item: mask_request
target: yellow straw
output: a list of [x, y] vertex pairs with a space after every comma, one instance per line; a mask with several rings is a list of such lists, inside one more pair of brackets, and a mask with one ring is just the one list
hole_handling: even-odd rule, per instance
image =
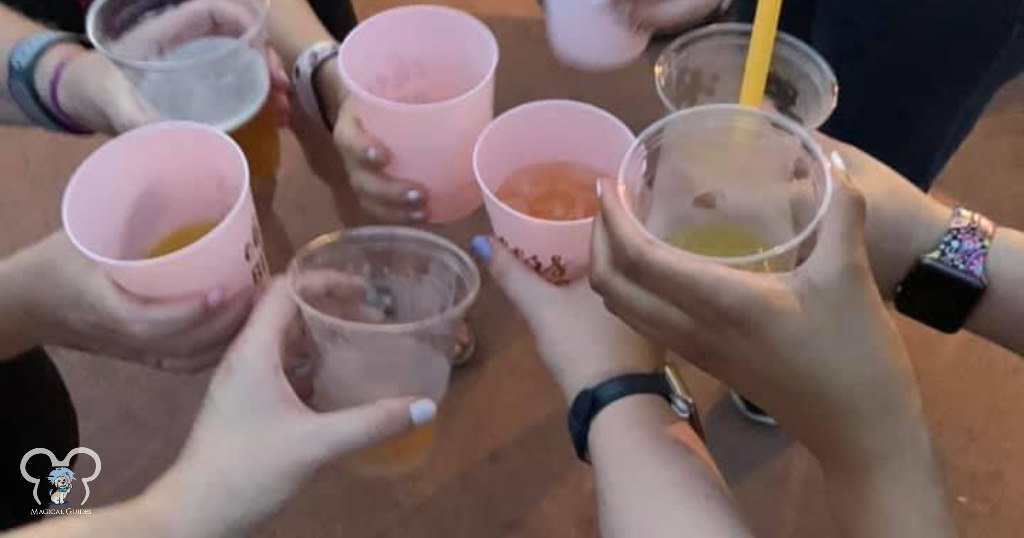
[[781, 9], [782, 0], [758, 0], [749, 49], [745, 64], [739, 100], [740, 104], [749, 107], [760, 108], [764, 96]]

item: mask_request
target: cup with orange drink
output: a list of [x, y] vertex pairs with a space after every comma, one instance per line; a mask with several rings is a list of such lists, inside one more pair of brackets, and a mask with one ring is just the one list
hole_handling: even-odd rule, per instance
[[551, 282], [564, 284], [584, 274], [589, 265], [589, 248], [593, 219], [598, 209], [596, 182], [599, 177], [613, 177], [621, 161], [635, 138], [629, 128], [611, 113], [586, 103], [564, 100], [548, 100], [528, 103], [508, 111], [494, 120], [479, 137], [474, 152], [474, 171], [484, 195], [485, 206], [495, 235], [526, 263]]
[[[288, 276], [294, 298], [300, 308], [307, 332], [317, 351], [313, 367], [313, 394], [309, 402], [315, 410], [330, 411], [356, 406], [389, 397], [421, 396], [439, 403], [446, 394], [458, 329], [480, 288], [480, 275], [474, 263], [460, 248], [440, 236], [407, 227], [377, 226], [351, 229], [322, 236], [300, 249], [290, 265]], [[428, 459], [435, 441], [436, 425], [432, 423], [364, 450], [351, 457], [352, 470], [367, 475], [397, 475], [416, 469]]]
[[268, 272], [249, 182], [247, 163], [237, 143], [216, 129], [193, 122], [162, 122], [133, 130], [104, 144], [81, 164], [67, 184], [62, 203], [63, 226], [75, 247], [100, 265], [115, 282], [131, 293], [148, 298], [171, 298], [205, 294], [217, 289], [228, 297], [260, 282]]
[[274, 111], [270, 104], [270, 76], [266, 61], [268, 0], [149, 0], [145, 2], [130, 0], [95, 0], [87, 13], [86, 30], [94, 46], [113, 61], [135, 85], [140, 96], [162, 119], [196, 121], [215, 127], [230, 135], [241, 147], [248, 161], [252, 187], [257, 200], [267, 200], [273, 197], [280, 157], [279, 135]]

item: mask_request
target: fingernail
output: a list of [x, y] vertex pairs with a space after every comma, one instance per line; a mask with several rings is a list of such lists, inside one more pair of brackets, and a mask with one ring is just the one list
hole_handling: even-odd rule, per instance
[[417, 202], [423, 198], [423, 194], [420, 190], [416, 189], [411, 189], [404, 194], [408, 202]]
[[426, 220], [426, 213], [422, 211], [417, 211], [409, 214], [409, 219], [414, 222], [421, 222]]
[[848, 170], [846, 166], [844, 161], [838, 151], [832, 151], [830, 155], [830, 160], [832, 165], [843, 174], [847, 174]]
[[422, 399], [412, 403], [409, 407], [409, 412], [412, 423], [416, 426], [420, 426], [429, 422], [437, 415], [437, 405], [430, 399]]
[[205, 298], [205, 303], [208, 308], [215, 308], [224, 302], [224, 294], [223, 289], [217, 288], [208, 292]]
[[602, 181], [603, 180], [599, 179], [598, 180], [595, 184], [596, 193], [598, 198], [602, 198]]
[[373, 146], [369, 146], [364, 152], [364, 156], [367, 161], [373, 163], [377, 163], [381, 157], [381, 153], [379, 149]]
[[482, 235], [478, 235], [473, 238], [470, 243], [470, 246], [473, 253], [478, 259], [485, 263], [489, 263], [492, 257], [493, 253], [491, 244], [487, 237]]

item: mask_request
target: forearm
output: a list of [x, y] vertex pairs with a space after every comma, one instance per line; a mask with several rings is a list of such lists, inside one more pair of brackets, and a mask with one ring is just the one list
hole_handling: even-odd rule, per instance
[[[911, 536], [927, 536], [931, 538], [943, 538], [955, 536], [956, 530], [950, 514], [943, 476], [923, 419], [892, 435], [876, 435], [864, 441], [872, 450], [863, 451], [860, 458], [839, 458], [819, 457], [822, 463], [831, 511], [844, 537], [851, 538], [899, 538]], [[894, 447], [887, 451], [879, 449], [882, 444]]]
[[602, 536], [607, 538], [624, 537], [692, 536], [726, 537], [751, 535], [739, 515], [706, 449], [690, 427], [675, 416], [661, 397], [644, 395], [628, 397], [614, 403], [595, 417], [590, 434], [589, 444], [597, 485], [598, 507]]
[[25, 276], [26, 262], [22, 253], [0, 261], [0, 362], [10, 359], [31, 348], [41, 344], [31, 321], [29, 313], [30, 298], [26, 288]]
[[[169, 514], [174, 512], [174, 507], [166, 506], [161, 508], [150, 506], [144, 498], [137, 498], [126, 502], [92, 511], [88, 514], [51, 517], [41, 522], [23, 527], [9, 534], [9, 538], [91, 538], [99, 536], [145, 536], [153, 538], [174, 538], [162, 522], [163, 518], [155, 515], [155, 510], [162, 510]], [[188, 515], [178, 514], [183, 519], [187, 519]], [[67, 512], [76, 508], [65, 508]]]

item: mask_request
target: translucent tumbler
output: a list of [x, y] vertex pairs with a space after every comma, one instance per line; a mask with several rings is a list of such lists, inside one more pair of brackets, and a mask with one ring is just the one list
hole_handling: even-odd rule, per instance
[[832, 179], [822, 151], [806, 129], [779, 114], [732, 105], [705, 105], [676, 112], [653, 124], [641, 134], [623, 162], [619, 174], [620, 193], [634, 221], [650, 236], [698, 259], [759, 272], [788, 271], [809, 255], [816, 241], [819, 225], [827, 210], [832, 191]]
[[[738, 102], [747, 51], [750, 43], [751, 25], [740, 23], [719, 23], [686, 33], [667, 46], [660, 55], [654, 67], [656, 88], [666, 108], [673, 111], [705, 104], [730, 104]], [[785, 32], [779, 32], [774, 48], [765, 97], [766, 108], [772, 109], [808, 128], [818, 128], [827, 120], [837, 103], [838, 85], [836, 77], [830, 66], [813, 48]]]
[[477, 179], [484, 194], [485, 206], [495, 235], [538, 273], [550, 281], [561, 284], [583, 275], [589, 266], [589, 252], [593, 218], [563, 221], [541, 219], [515, 210], [496, 195], [511, 173], [526, 166], [540, 163], [561, 162], [586, 165], [612, 178], [635, 138], [630, 129], [620, 120], [605, 110], [585, 103], [565, 100], [547, 100], [527, 103], [504, 113], [494, 120], [481, 134], [474, 151], [474, 167]]
[[[62, 217], [67, 234], [79, 250], [102, 266], [110, 277], [131, 293], [150, 298], [166, 298], [203, 294], [219, 287], [228, 296], [260, 282], [268, 273], [258, 221], [248, 182], [248, 171], [245, 159], [237, 144], [216, 129], [192, 122], [163, 122], [136, 129], [107, 142], [85, 160], [70, 179], [63, 196]], [[150, 257], [149, 252], [172, 232], [198, 223], [211, 223], [212, 229], [187, 246], [165, 255]]]
[[459, 220], [473, 213], [480, 205], [481, 195], [473, 179], [471, 164], [472, 147], [479, 133], [493, 117], [494, 77], [498, 59], [498, 42], [484, 23], [464, 12], [442, 6], [414, 5], [384, 11], [363, 21], [347, 37], [339, 50], [338, 63], [342, 82], [351, 94], [355, 111], [368, 131], [381, 140], [391, 150], [391, 160], [386, 171], [397, 177], [412, 179], [424, 184], [429, 192], [429, 208], [432, 223]]
[[[288, 270], [288, 278], [310, 336], [317, 349], [311, 405], [317, 410], [330, 411], [360, 405], [383, 398], [409, 396], [428, 397], [439, 403], [446, 392], [458, 327], [477, 296], [481, 278], [472, 260], [452, 242], [429, 233], [405, 227], [383, 226], [356, 228], [319, 237], [299, 251]], [[428, 458], [433, 444], [434, 430], [432, 424], [363, 451], [353, 458], [353, 468], [365, 474], [397, 474], [416, 468]]]

